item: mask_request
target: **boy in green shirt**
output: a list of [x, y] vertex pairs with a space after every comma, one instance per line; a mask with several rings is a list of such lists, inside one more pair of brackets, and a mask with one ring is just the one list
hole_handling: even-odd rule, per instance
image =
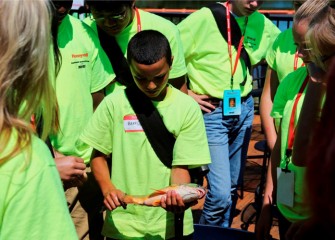
[[[131, 38], [138, 32], [151, 29], [156, 30], [164, 34], [169, 41], [174, 57], [174, 59], [169, 79], [170, 84], [184, 92], [187, 93], [186, 82], [186, 75], [187, 71], [184, 58], [182, 45], [178, 29], [173, 23], [164, 18], [137, 8], [135, 5], [135, 0], [120, 1], [116, 0], [97, 1], [95, 0], [87, 0], [86, 3], [89, 6], [92, 16], [85, 19], [84, 22], [90, 26], [98, 35], [102, 46], [107, 53], [106, 48], [110, 47], [113, 38], [115, 39], [116, 43], [121, 50], [124, 56], [126, 56], [127, 45]], [[107, 93], [111, 93], [115, 88], [118, 83], [109, 85], [107, 89]], [[103, 44], [104, 40], [108, 43], [107, 46]], [[114, 70], [116, 66], [112, 63]]]
[[[185, 205], [180, 196], [173, 192], [169, 192], [166, 200], [162, 199], [161, 207], [148, 207], [128, 204], [127, 209], [120, 208], [126, 193], [132, 195], [146, 195], [151, 193], [153, 189], [160, 189], [170, 185], [190, 182], [188, 169], [210, 163], [210, 158], [205, 129], [201, 112], [196, 102], [190, 97], [182, 93], [168, 84], [169, 74], [173, 59], [168, 40], [159, 31], [145, 30], [136, 34], [128, 44], [128, 59], [133, 77], [133, 87], [137, 88], [148, 98], [157, 109], [166, 127], [176, 138], [173, 150], [172, 168], [166, 167], [157, 156], [150, 143], [123, 89], [107, 96], [99, 106], [81, 137], [81, 140], [92, 146], [94, 150], [91, 160], [92, 170], [104, 195], [104, 204], [108, 208], [102, 235], [115, 239], [170, 239], [174, 237], [174, 215], [165, 209], [186, 209]], [[192, 235], [193, 230], [193, 223], [191, 209], [187, 209], [184, 218], [184, 236]], [[106, 160], [107, 156], [112, 153], [111, 169], [109, 169]]]
[[[246, 51], [251, 65], [256, 65], [265, 58], [266, 53], [280, 31], [273, 23], [262, 14], [257, 11], [261, 5], [263, 1], [233, 0], [222, 3], [215, 3], [220, 10], [219, 14], [223, 19], [227, 19], [227, 27], [221, 30], [232, 37], [230, 39], [239, 38], [240, 43], [237, 49], [227, 40], [223, 37], [211, 10], [205, 7], [191, 14], [178, 25], [180, 31], [188, 73], [190, 90], [188, 92], [198, 103], [203, 113], [211, 155], [212, 162], [209, 166], [210, 171], [208, 175], [209, 188], [201, 218], [199, 223], [230, 227], [234, 216], [234, 212], [237, 201], [237, 188], [243, 175], [243, 171], [250, 139], [254, 112], [254, 105], [253, 98], [250, 93], [252, 89], [252, 77], [247, 67], [247, 61], [239, 57], [240, 52]], [[233, 109], [229, 107], [229, 98], [236, 98], [236, 107]], [[228, 22], [233, 23], [236, 19], [236, 24], [228, 27]], [[241, 32], [242, 37], [237, 36], [236, 32]]]

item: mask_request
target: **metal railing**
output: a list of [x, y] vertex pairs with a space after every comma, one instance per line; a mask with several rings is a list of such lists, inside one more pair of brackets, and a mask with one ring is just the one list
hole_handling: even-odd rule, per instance
[[[293, 22], [293, 12], [290, 10], [263, 10], [259, 12], [263, 12], [274, 24], [276, 24], [279, 29], [284, 30], [292, 26]], [[175, 24], [177, 24], [180, 22], [190, 14], [197, 9], [143, 9], [163, 17], [169, 20]], [[70, 14], [80, 19], [83, 19], [91, 14], [89, 12], [85, 7], [81, 7], [78, 9], [74, 9], [70, 11]]]

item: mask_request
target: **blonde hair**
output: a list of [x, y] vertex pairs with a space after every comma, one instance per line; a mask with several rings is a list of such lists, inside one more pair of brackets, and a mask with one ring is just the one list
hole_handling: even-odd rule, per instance
[[310, 48], [312, 49], [312, 60], [320, 67], [324, 70], [327, 70], [322, 59], [323, 57], [332, 56], [335, 52], [335, 11], [331, 6], [327, 6], [323, 8], [311, 22], [309, 28], [306, 38]]
[[57, 107], [55, 93], [49, 78], [49, 55], [51, 43], [50, 28], [51, 24], [51, 9], [48, 0], [24, 0], [6, 1], [0, 1], [0, 153], [3, 153], [10, 138], [13, 132], [17, 132], [17, 137], [15, 146], [6, 152], [5, 156], [1, 156], [0, 161], [1, 165], [27, 147], [30, 149], [31, 139], [33, 130], [29, 123], [31, 116], [35, 114], [36, 122], [43, 118], [42, 132], [41, 136], [44, 140], [54, 126], [57, 113], [56, 110]]
[[310, 22], [324, 7], [328, 6], [329, 0], [306, 0], [299, 8], [295, 13], [294, 16], [294, 23], [296, 24], [303, 20], [306, 21]]

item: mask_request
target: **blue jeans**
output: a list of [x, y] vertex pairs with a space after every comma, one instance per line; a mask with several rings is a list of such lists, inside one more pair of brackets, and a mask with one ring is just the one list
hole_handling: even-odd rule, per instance
[[225, 227], [230, 227], [232, 222], [238, 197], [237, 192], [238, 185], [243, 176], [248, 147], [251, 135], [252, 126], [254, 115], [254, 102], [251, 96], [241, 100], [241, 115], [237, 116], [223, 116], [223, 106], [221, 101], [219, 106], [213, 112], [204, 114], [204, 118], [208, 140], [212, 162], [209, 166], [208, 181], [208, 190], [202, 214], [200, 218], [200, 223]]

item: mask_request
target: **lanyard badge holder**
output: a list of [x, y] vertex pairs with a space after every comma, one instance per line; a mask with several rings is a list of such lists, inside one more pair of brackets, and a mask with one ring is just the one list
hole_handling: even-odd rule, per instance
[[231, 85], [229, 90], [224, 90], [223, 97], [223, 115], [226, 116], [237, 116], [241, 114], [241, 90], [237, 90], [233, 89], [234, 77], [235, 71], [236, 73], [237, 66], [241, 53], [242, 47], [243, 49], [243, 44], [245, 32], [247, 25], [248, 19], [246, 16], [245, 21], [245, 27], [244, 32], [240, 40], [237, 50], [237, 54], [235, 60], [234, 67], [233, 65], [232, 56], [232, 52], [231, 47], [232, 49], [231, 29], [230, 18], [229, 6], [227, 3], [226, 8], [227, 26], [228, 48], [231, 70]]
[[289, 163], [291, 162], [292, 152], [295, 135], [295, 117], [298, 103], [303, 92], [306, 87], [308, 80], [308, 75], [304, 81], [300, 89], [294, 102], [290, 119], [288, 134], [288, 145], [285, 154], [285, 168], [277, 168], [277, 182], [278, 180], [277, 189], [277, 202], [285, 205], [290, 207], [294, 207], [294, 191], [295, 177], [294, 172], [289, 170]]

